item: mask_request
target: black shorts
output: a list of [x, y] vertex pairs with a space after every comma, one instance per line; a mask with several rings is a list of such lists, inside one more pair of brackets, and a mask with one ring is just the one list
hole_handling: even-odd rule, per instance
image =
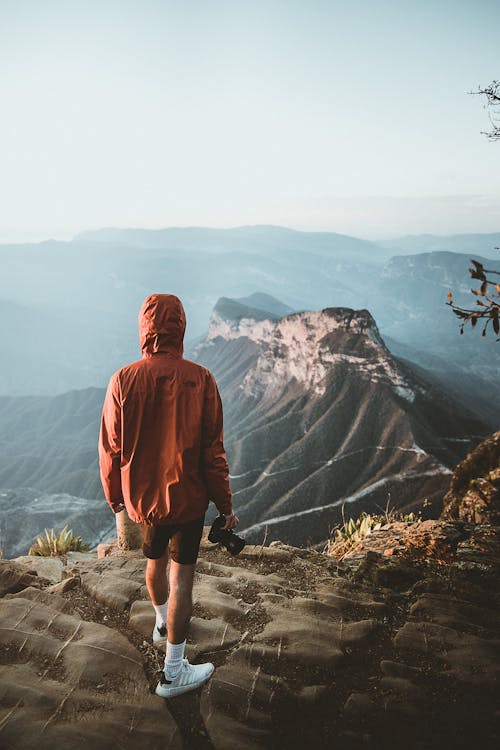
[[198, 519], [184, 523], [151, 526], [143, 523], [141, 528], [143, 543], [142, 548], [144, 556], [150, 559], [158, 559], [163, 556], [168, 546], [169, 553], [173, 560], [180, 564], [196, 564], [204, 523], [204, 516]]

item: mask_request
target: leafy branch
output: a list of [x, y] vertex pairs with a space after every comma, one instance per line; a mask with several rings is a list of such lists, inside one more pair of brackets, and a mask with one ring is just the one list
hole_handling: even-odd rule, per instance
[[[473, 329], [479, 321], [485, 321], [482, 332], [482, 336], [486, 336], [487, 329], [490, 322], [497, 337], [500, 332], [500, 284], [491, 279], [491, 275], [500, 275], [500, 271], [485, 269], [483, 264], [478, 261], [471, 259], [473, 267], [468, 269], [472, 279], [481, 281], [480, 288], [470, 290], [479, 299], [475, 300], [478, 307], [473, 309], [465, 308], [455, 305], [451, 291], [448, 291], [447, 303], [461, 320], [460, 333], [463, 334], [465, 325], [469, 320]], [[500, 341], [500, 337], [495, 340]]]

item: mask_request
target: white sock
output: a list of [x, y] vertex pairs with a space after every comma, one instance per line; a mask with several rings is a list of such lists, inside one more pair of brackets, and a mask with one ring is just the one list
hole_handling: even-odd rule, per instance
[[167, 619], [167, 615], [168, 600], [163, 604], [157, 605], [153, 604], [156, 614], [156, 626], [160, 628], [161, 627], [166, 625]]
[[181, 644], [173, 644], [167, 639], [165, 663], [164, 664], [164, 672], [167, 679], [174, 679], [181, 669], [186, 643], [186, 638]]

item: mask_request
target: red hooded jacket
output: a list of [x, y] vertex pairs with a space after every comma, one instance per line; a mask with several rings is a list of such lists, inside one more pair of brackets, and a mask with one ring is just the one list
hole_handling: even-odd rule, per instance
[[150, 294], [143, 303], [138, 316], [140, 346], [143, 357], [113, 373], [108, 385], [102, 412], [98, 448], [101, 480], [107, 502], [115, 513], [125, 507], [131, 520], [138, 523], [159, 524], [183, 523], [204, 516], [210, 499], [225, 516], [232, 512], [232, 497], [229, 482], [229, 472], [223, 441], [223, 412], [219, 392], [213, 375], [203, 366], [183, 358], [183, 342], [186, 320], [182, 303], [176, 296], [168, 294]]

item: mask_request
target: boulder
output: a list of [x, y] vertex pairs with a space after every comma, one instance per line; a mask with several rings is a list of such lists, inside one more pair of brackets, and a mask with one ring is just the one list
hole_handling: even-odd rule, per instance
[[63, 561], [58, 557], [49, 557], [28, 555], [14, 558], [14, 561], [22, 565], [29, 571], [34, 572], [41, 577], [46, 579], [53, 583], [57, 583], [61, 580], [64, 567]]
[[81, 584], [83, 589], [92, 596], [95, 600], [103, 605], [115, 610], [122, 610], [130, 605], [133, 598], [137, 595], [142, 585], [115, 575], [102, 576], [101, 575], [89, 572], [83, 574], [81, 578]]
[[8, 593], [14, 593], [22, 590], [30, 586], [40, 587], [50, 582], [39, 576], [35, 570], [28, 571], [25, 566], [19, 563], [9, 560], [0, 559], [0, 597]]

